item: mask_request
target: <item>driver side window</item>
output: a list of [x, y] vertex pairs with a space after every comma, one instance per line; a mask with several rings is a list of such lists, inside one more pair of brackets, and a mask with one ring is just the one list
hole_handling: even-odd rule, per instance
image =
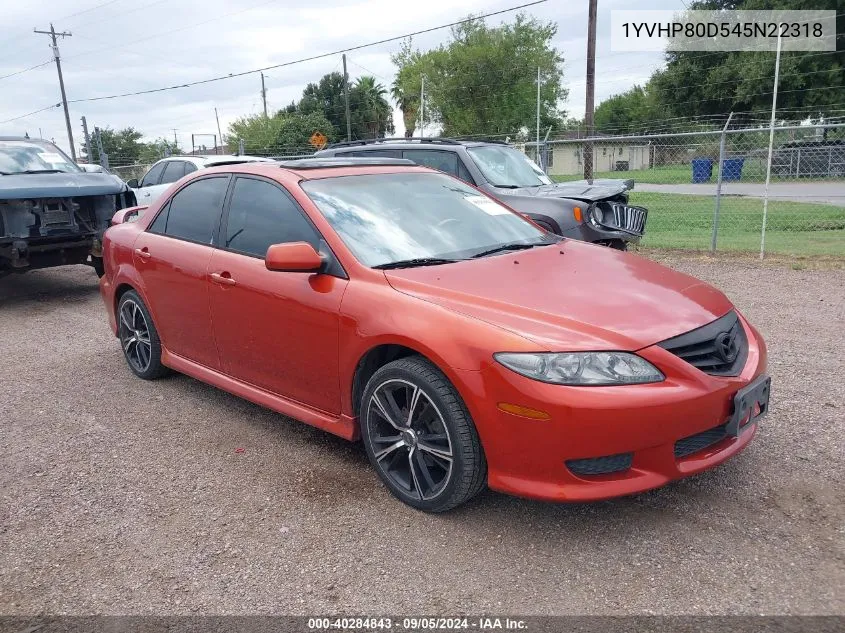
[[162, 173], [166, 165], [164, 161], [153, 166], [142, 179], [139, 186], [144, 187], [158, 184]]

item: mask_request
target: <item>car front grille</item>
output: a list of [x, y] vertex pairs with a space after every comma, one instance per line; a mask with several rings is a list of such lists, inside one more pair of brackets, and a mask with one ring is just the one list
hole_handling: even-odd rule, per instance
[[724, 316], [704, 326], [657, 344], [705, 373], [717, 376], [737, 376], [744, 366], [748, 353], [748, 342], [743, 326], [734, 310]]
[[624, 453], [621, 454], [592, 458], [569, 460], [564, 463], [570, 471], [577, 475], [599, 475], [620, 472], [628, 469], [632, 466], [633, 453]]
[[644, 231], [647, 215], [647, 210], [643, 208], [615, 202], [603, 202], [599, 204], [602, 219], [601, 223], [604, 227], [617, 230], [622, 230], [635, 235], [642, 235]]
[[691, 436], [686, 437], [677, 441], [674, 446], [674, 454], [676, 459], [680, 459], [700, 451], [713, 445], [724, 439], [727, 436], [726, 423]]

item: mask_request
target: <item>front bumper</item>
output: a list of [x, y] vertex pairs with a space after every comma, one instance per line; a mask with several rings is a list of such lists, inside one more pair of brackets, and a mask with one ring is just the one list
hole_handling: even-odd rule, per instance
[[[756, 422], [745, 425], [738, 437], [724, 436], [700, 450], [689, 452], [675, 446], [687, 447], [705, 432], [715, 432], [731, 418], [733, 394], [766, 371], [766, 348], [759, 334], [743, 320], [749, 340], [749, 355], [741, 375], [727, 378], [708, 376], [660, 347], [652, 346], [637, 352], [663, 370], [667, 380], [655, 384], [605, 387], [571, 387], [547, 384], [527, 379], [493, 362], [480, 372], [464, 372], [465, 387], [471, 392], [466, 401], [476, 423], [488, 463], [488, 484], [492, 489], [515, 495], [551, 501], [579, 501], [598, 500], [645, 491], [716, 466], [744, 449], [756, 433]], [[630, 454], [630, 465], [616, 472], [597, 475], [576, 474], [565, 462], [618, 456]], [[501, 401], [549, 413], [549, 419], [532, 419], [504, 412], [497, 407]]]

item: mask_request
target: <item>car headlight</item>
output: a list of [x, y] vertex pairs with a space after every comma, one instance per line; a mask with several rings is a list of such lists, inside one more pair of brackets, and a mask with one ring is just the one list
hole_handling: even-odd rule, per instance
[[543, 382], [565, 385], [610, 385], [651, 383], [663, 381], [664, 376], [659, 370], [646, 360], [632, 353], [620, 352], [580, 352], [576, 353], [494, 353], [495, 360], [509, 369], [523, 376]]

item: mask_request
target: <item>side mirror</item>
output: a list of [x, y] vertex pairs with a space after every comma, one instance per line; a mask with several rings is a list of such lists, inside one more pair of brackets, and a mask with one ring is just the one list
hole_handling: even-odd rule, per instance
[[126, 182], [127, 186], [134, 189], [139, 188], [139, 182], [137, 178], [132, 178]]
[[320, 272], [323, 266], [323, 259], [311, 245], [305, 242], [273, 244], [269, 247], [265, 257], [265, 265], [268, 270], [287, 272]]
[[109, 223], [113, 226], [118, 225], [123, 223], [136, 221], [140, 216], [142, 211], [143, 211], [148, 207], [144, 206], [135, 206], [122, 209], [116, 212]]

